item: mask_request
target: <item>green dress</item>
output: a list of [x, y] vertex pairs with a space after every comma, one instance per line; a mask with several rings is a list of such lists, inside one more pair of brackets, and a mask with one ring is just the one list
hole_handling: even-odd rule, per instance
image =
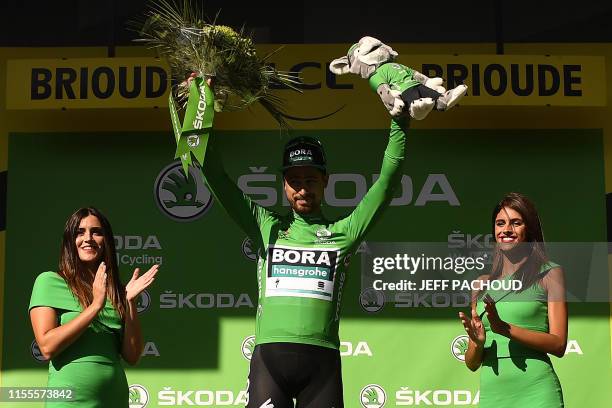
[[[48, 387], [68, 387], [74, 389], [74, 401], [47, 402], [48, 407], [92, 408], [96, 407], [128, 407], [128, 383], [120, 359], [122, 331], [122, 321], [110, 302], [107, 300], [105, 307], [85, 331], [70, 345], [51, 360], [49, 366]], [[68, 323], [80, 314], [82, 308], [61, 276], [55, 272], [44, 272], [37, 277], [32, 292], [29, 309], [40, 306], [54, 307], [61, 325]]]
[[[480, 380], [480, 408], [494, 407], [498, 408], [511, 407], [534, 408], [558, 408], [564, 406], [561, 386], [547, 353], [535, 350], [499, 334], [492, 332], [489, 321], [484, 316], [483, 323], [486, 333], [486, 338]], [[487, 291], [497, 302], [496, 307], [501, 319], [516, 326], [535, 331], [548, 332], [548, 313], [547, 292], [537, 283], [521, 292], [509, 293], [503, 290], [495, 291], [491, 290]], [[542, 276], [558, 265], [549, 263], [542, 267]], [[477, 304], [477, 311], [480, 315], [484, 310], [484, 304], [480, 299]], [[512, 274], [504, 279], [512, 279]]]

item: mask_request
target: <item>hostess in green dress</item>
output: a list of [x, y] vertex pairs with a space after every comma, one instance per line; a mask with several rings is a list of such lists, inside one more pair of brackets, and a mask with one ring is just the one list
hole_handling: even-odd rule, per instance
[[[486, 333], [486, 339], [480, 378], [480, 408], [492, 407], [499, 408], [509, 407], [534, 408], [558, 408], [564, 406], [561, 386], [547, 353], [540, 352], [492, 331], [488, 319], [483, 316], [483, 323]], [[520, 292], [497, 291], [491, 290], [487, 291], [496, 302], [496, 307], [501, 319], [516, 326], [534, 331], [549, 332], [547, 292], [537, 283]], [[559, 266], [551, 262], [542, 266], [541, 277], [551, 269]], [[477, 311], [480, 315], [484, 310], [484, 303], [480, 299], [477, 304]], [[510, 274], [506, 279], [513, 279]]]
[[[47, 402], [47, 406], [57, 408], [63, 407], [78, 408], [128, 407], [128, 386], [125, 374], [120, 361], [120, 355], [122, 336], [122, 320], [108, 299], [103, 309], [79, 338], [51, 360], [49, 366], [48, 387], [68, 387], [74, 389], [74, 401]], [[63, 278], [55, 272], [44, 272], [37, 277], [32, 292], [29, 309], [41, 306], [46, 306], [55, 309], [61, 326], [76, 318], [82, 310], [78, 301], [73, 295]]]

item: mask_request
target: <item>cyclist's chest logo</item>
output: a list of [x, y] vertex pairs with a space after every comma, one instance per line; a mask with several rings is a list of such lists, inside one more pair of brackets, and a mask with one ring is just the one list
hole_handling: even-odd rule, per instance
[[279, 245], [269, 245], [267, 253], [266, 289], [264, 293], [266, 297], [278, 296], [307, 297], [331, 301], [333, 298], [335, 275], [340, 250], [336, 248], [309, 248], [291, 247]]
[[315, 234], [316, 237], [314, 241], [315, 244], [335, 244], [333, 233], [325, 227], [322, 227], [316, 231]]

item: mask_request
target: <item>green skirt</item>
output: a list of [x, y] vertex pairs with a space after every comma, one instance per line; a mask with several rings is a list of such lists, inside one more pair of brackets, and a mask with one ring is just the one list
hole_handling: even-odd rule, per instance
[[70, 401], [48, 401], [45, 407], [60, 408], [97, 408], [110, 407], [127, 408], [129, 404], [127, 379], [123, 368], [119, 362], [112, 363], [90, 362], [71, 362], [57, 369], [50, 363], [48, 387], [55, 387], [70, 388], [74, 390], [74, 399]]
[[559, 380], [547, 355], [539, 357], [509, 357], [485, 359], [481, 368], [480, 387], [480, 402], [479, 407], [484, 408], [494, 407], [499, 408], [511, 407], [532, 408], [560, 408], [564, 407], [562, 391]]

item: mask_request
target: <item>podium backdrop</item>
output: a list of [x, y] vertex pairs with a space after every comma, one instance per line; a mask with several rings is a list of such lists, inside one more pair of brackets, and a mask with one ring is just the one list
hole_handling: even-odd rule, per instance
[[[254, 343], [256, 294], [255, 249], [208, 191], [196, 169], [185, 179], [174, 156], [174, 142], [166, 108], [29, 109], [21, 107], [7, 110], [3, 100], [3, 156], [7, 177], [7, 222], [1, 237], [4, 247], [1, 386], [45, 386], [47, 367], [35, 345], [27, 311], [32, 285], [39, 272], [56, 270], [64, 222], [77, 207], [92, 205], [104, 211], [113, 226], [121, 274], [126, 281], [135, 267], [145, 270], [156, 262], [162, 266], [156, 281], [140, 298], [139, 310], [147, 347], [138, 366], [126, 368], [132, 407], [178, 405], [243, 406], [249, 362]], [[541, 106], [474, 106], [474, 100], [448, 113], [435, 113], [408, 131], [408, 158], [398, 196], [366, 238], [367, 242], [441, 242], [465, 240], [465, 245], [478, 247], [489, 233], [491, 208], [508, 191], [519, 191], [531, 197], [538, 207], [548, 242], [606, 242], [606, 178], [607, 134], [605, 98], [596, 97], [591, 105], [558, 108]], [[343, 294], [340, 333], [346, 407], [439, 406], [478, 406], [478, 373], [469, 372], [462, 361], [466, 340], [457, 312], [467, 309], [463, 303], [437, 304], [422, 302], [387, 303], [376, 313], [367, 312], [360, 302], [360, 254], [352, 258]], [[355, 89], [320, 90], [339, 99], [301, 105], [300, 95], [287, 95], [295, 111], [323, 112], [344, 104], [344, 110], [324, 121], [296, 125], [290, 136], [277, 131], [258, 107], [251, 112], [219, 114], [216, 136], [222, 140], [225, 165], [232, 179], [255, 200], [282, 213], [288, 211], [279, 171], [282, 147], [289, 137], [303, 135], [320, 137], [326, 149], [331, 177], [324, 199], [324, 212], [331, 220], [351, 211], [378, 175], [390, 123], [378, 98], [354, 78]], [[552, 358], [563, 388], [567, 407], [607, 407], [611, 402], [610, 303], [571, 303], [568, 346], [564, 359]], [[318, 50], [288, 47], [284, 59], [299, 54], [304, 61], [316, 59]], [[57, 50], [56, 55], [82, 56], [87, 50]], [[16, 50], [3, 50], [5, 60], [21, 57]], [[341, 54], [347, 45], [339, 45], [325, 52]], [[377, 395], [377, 403], [367, 404], [367, 396]], [[567, 275], [582, 274], [580, 270], [566, 270]], [[22, 407], [43, 405], [23, 402]]]

